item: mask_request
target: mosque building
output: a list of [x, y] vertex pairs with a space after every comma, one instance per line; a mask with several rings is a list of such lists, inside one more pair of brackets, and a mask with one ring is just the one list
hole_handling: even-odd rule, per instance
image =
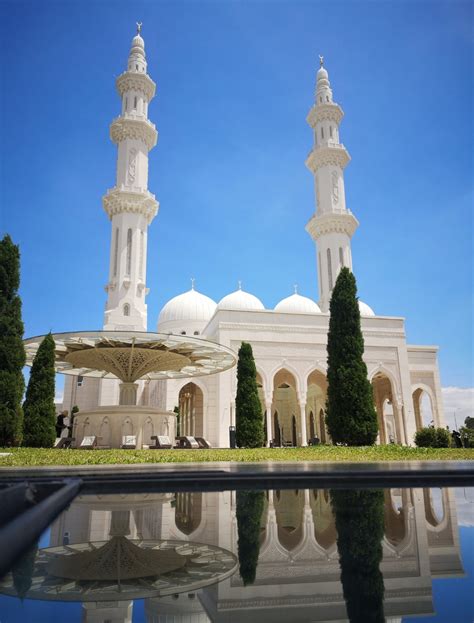
[[[318, 303], [297, 293], [283, 299], [272, 309], [266, 309], [258, 297], [239, 288], [217, 302], [194, 288], [177, 295], [165, 304], [158, 316], [156, 331], [208, 339], [237, 351], [244, 340], [252, 345], [258, 374], [258, 381], [267, 444], [305, 446], [316, 436], [323, 442], [330, 442], [324, 422], [326, 396], [327, 342], [330, 297], [341, 267], [352, 269], [351, 239], [360, 223], [345, 204], [344, 171], [350, 160], [349, 152], [340, 141], [340, 124], [344, 113], [334, 99], [327, 71], [320, 56], [314, 102], [306, 118], [313, 136], [313, 147], [305, 162], [316, 183], [315, 211], [305, 228], [315, 243], [318, 272]], [[139, 28], [131, 47], [126, 71], [117, 78], [116, 84], [121, 100], [121, 114], [110, 125], [110, 136], [118, 149], [116, 184], [103, 198], [103, 207], [111, 222], [110, 262], [104, 323], [104, 331], [148, 331], [146, 276], [148, 228], [159, 210], [159, 204], [148, 188], [148, 153], [157, 143], [158, 134], [154, 124], [148, 119], [148, 106], [155, 94], [156, 85], [148, 75], [144, 41]], [[367, 303], [359, 302], [368, 376], [372, 384], [379, 423], [379, 443], [413, 444], [415, 431], [422, 427], [421, 401], [424, 394], [428, 395], [435, 426], [445, 426], [436, 347], [407, 345], [404, 318], [393, 316], [378, 316]], [[181, 434], [205, 437], [214, 447], [229, 447], [229, 426], [235, 425], [236, 368], [222, 373], [191, 380], [140, 381], [138, 404], [171, 412], [179, 406]], [[83, 412], [99, 406], [118, 404], [118, 380], [66, 376], [63, 409], [70, 410], [74, 404]], [[86, 420], [74, 434], [78, 443], [85, 434], [99, 434], [101, 445], [107, 446], [107, 427], [92, 431]], [[145, 446], [153, 435], [174, 434], [174, 422], [158, 432], [149, 424], [143, 439]], [[123, 424], [124, 434], [137, 433], [129, 421]]]

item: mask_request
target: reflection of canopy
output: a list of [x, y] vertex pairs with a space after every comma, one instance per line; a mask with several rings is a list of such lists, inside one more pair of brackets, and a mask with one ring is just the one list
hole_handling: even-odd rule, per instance
[[[236, 571], [237, 559], [231, 552], [216, 546], [191, 542], [147, 540], [130, 541], [119, 534], [108, 541], [79, 543], [41, 549], [36, 554], [30, 588], [24, 596], [29, 599], [89, 602], [127, 600], [162, 596], [195, 591], [202, 587], [216, 583], [232, 575]], [[0, 593], [16, 596], [17, 592], [11, 571], [0, 580]]]
[[[187, 336], [131, 331], [96, 331], [92, 332], [62, 333], [53, 335], [55, 343], [55, 372], [80, 376], [89, 376], [103, 378], [118, 378], [125, 382], [133, 382], [139, 379], [154, 379], [183, 378], [206, 375], [223, 371], [235, 365], [236, 357], [230, 349], [210, 341]], [[26, 364], [31, 365], [44, 336], [25, 339]]]
[[68, 555], [56, 556], [47, 566], [48, 573], [54, 576], [76, 580], [111, 580], [134, 579], [159, 575], [184, 567], [190, 556], [181, 555], [173, 549], [164, 550], [158, 549], [144, 549], [130, 541], [124, 536], [115, 536], [110, 540], [100, 547]]

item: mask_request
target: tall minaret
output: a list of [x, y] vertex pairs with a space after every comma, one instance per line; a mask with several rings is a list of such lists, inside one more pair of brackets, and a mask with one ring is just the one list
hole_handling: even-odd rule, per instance
[[352, 270], [351, 238], [358, 225], [358, 221], [346, 207], [343, 171], [350, 160], [350, 156], [344, 146], [339, 141], [339, 125], [344, 114], [340, 106], [334, 103], [327, 72], [323, 65], [323, 57], [320, 56], [320, 67], [317, 74], [315, 101], [307, 117], [308, 124], [312, 127], [314, 135], [314, 146], [306, 161], [306, 165], [312, 172], [315, 179], [316, 211], [305, 228], [315, 242], [317, 247], [319, 274], [319, 305], [323, 312], [328, 311], [332, 290], [341, 267], [346, 266]]
[[112, 223], [110, 255], [109, 282], [105, 287], [107, 294], [104, 323], [104, 330], [147, 330], [147, 306], [144, 299], [148, 291], [146, 286], [147, 228], [157, 213], [159, 205], [154, 196], [148, 190], [148, 152], [156, 145], [158, 134], [154, 125], [147, 119], [148, 105], [155, 94], [156, 85], [147, 74], [147, 66], [143, 39], [140, 34], [142, 25], [137, 23], [137, 35], [133, 38], [126, 71], [117, 78], [116, 85], [122, 101], [122, 113], [110, 125], [110, 138], [118, 147], [116, 184], [103, 198], [103, 206]]

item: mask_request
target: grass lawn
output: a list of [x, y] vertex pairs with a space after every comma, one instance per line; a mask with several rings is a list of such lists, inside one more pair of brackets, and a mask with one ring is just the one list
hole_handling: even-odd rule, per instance
[[253, 462], [266, 461], [270, 462], [295, 461], [340, 461], [363, 462], [419, 460], [474, 460], [474, 449], [454, 449], [416, 448], [393, 445], [367, 447], [347, 447], [321, 446], [302, 448], [217, 449], [205, 450], [122, 450], [118, 449], [106, 450], [68, 450], [25, 448], [10, 448], [0, 449], [0, 452], [9, 452], [6, 456], [0, 456], [0, 467], [13, 466], [93, 465], [106, 464], [174, 463], [228, 461], [237, 462]]

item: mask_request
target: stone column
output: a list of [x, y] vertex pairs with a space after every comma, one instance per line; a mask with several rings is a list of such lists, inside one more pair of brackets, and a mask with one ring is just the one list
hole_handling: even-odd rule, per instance
[[138, 383], [128, 382], [121, 382], [119, 388], [120, 393], [119, 398], [119, 405], [126, 405], [135, 406], [137, 402], [137, 397]]
[[270, 444], [270, 440], [274, 439], [273, 438], [272, 427], [272, 403], [270, 399], [269, 401], [265, 401], [265, 408], [266, 412], [265, 413], [266, 420], [267, 436], [267, 440], [266, 445], [268, 448]]
[[301, 435], [301, 446], [304, 447], [308, 445], [307, 441], [306, 418], [306, 396], [301, 396], [299, 401], [300, 413]]

